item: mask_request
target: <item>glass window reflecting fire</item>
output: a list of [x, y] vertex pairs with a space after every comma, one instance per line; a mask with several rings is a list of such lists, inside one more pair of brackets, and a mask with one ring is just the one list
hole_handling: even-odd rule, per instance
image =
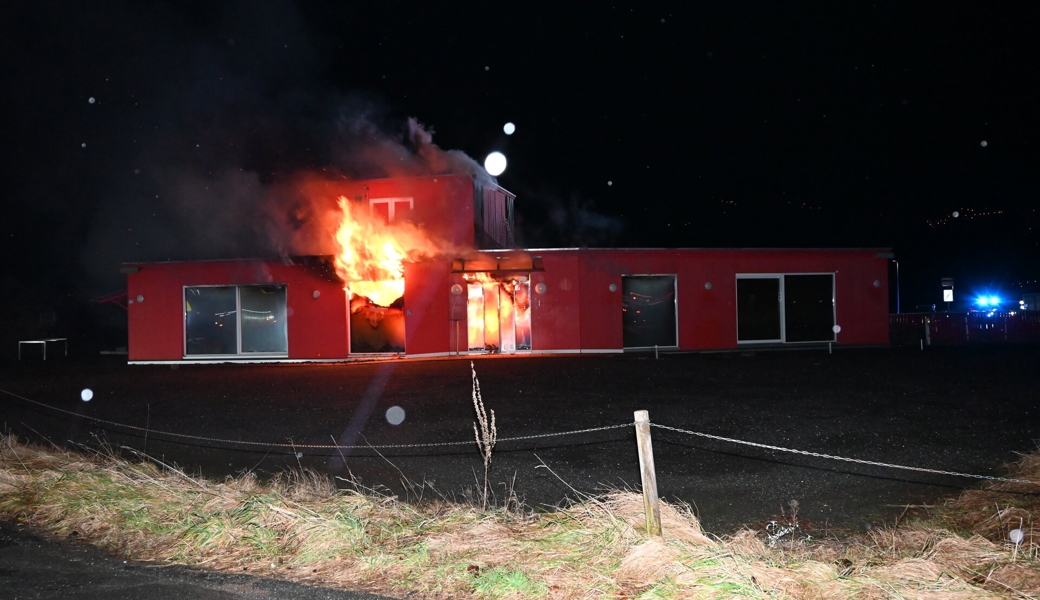
[[188, 287], [184, 288], [185, 356], [221, 356], [260, 353], [287, 354], [286, 301], [286, 285], [264, 286], [210, 286]]
[[241, 349], [242, 353], [255, 352], [287, 352], [286, 311], [286, 286], [252, 286], [240, 288], [241, 310], [240, 316], [241, 328]]

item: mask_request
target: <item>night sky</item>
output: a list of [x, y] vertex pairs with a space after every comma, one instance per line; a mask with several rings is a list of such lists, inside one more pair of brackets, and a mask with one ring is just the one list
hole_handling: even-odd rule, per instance
[[[53, 305], [96, 297], [126, 285], [118, 266], [125, 261], [270, 256], [289, 251], [277, 230], [301, 175], [369, 177], [393, 173], [393, 162], [420, 173], [433, 157], [464, 165], [498, 149], [511, 161], [498, 183], [517, 194], [518, 240], [526, 247], [892, 247], [899, 259], [903, 312], [942, 301], [940, 277], [954, 277], [959, 300], [984, 289], [1013, 298], [1040, 289], [1040, 237], [1037, 226], [1039, 4], [1029, 3], [784, 3], [762, 2], [590, 3], [296, 2], [6, 2], [0, 10], [3, 55], [2, 288], [5, 305]], [[517, 125], [512, 137], [502, 132], [507, 121]]]

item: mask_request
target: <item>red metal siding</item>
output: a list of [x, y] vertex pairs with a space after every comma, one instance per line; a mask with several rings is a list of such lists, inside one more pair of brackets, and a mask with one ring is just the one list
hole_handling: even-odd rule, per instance
[[[405, 268], [406, 352], [411, 355], [445, 353], [449, 351], [449, 345], [454, 343], [454, 323], [449, 322], [450, 288], [453, 282], [449, 281], [450, 262], [432, 261], [418, 264], [406, 263]], [[463, 320], [459, 325], [460, 337], [460, 349], [465, 352], [466, 324]], [[461, 301], [465, 310], [465, 298], [463, 294]]]
[[[532, 351], [620, 351], [623, 347], [621, 300], [623, 275], [676, 275], [678, 344], [682, 350], [736, 349], [736, 280], [738, 274], [834, 273], [839, 344], [859, 345], [888, 344], [887, 286], [887, 260], [877, 258], [878, 250], [558, 250], [526, 251], [540, 260], [544, 269], [531, 274]], [[183, 286], [287, 283], [289, 359], [336, 359], [348, 356], [347, 309], [346, 294], [327, 268], [312, 260], [288, 264], [275, 260], [145, 264], [128, 277], [130, 361], [183, 359]], [[466, 287], [461, 275], [451, 273], [451, 263], [445, 258], [405, 266], [406, 351], [410, 355], [441, 354], [455, 352], [451, 287], [454, 282]], [[460, 350], [466, 351], [465, 297], [453, 316], [459, 317]]]
[[[581, 346], [580, 300], [579, 295], [579, 258], [576, 252], [531, 252], [536, 256], [543, 256], [544, 272], [533, 272], [531, 279], [532, 351], [567, 350], [578, 350]], [[545, 292], [538, 292], [538, 284], [544, 284]]]
[[317, 264], [289, 264], [274, 260], [226, 261], [139, 264], [139, 272], [128, 274], [128, 298], [135, 301], [128, 305], [128, 352], [130, 361], [177, 360], [184, 358], [184, 327], [183, 287], [188, 286], [213, 285], [248, 285], [286, 283], [288, 320], [288, 358], [293, 359], [331, 359], [346, 358], [348, 351], [346, 320], [346, 295], [341, 283], [331, 278]]
[[[545, 281], [553, 293], [565, 280], [580, 292], [580, 308], [566, 294], [548, 294], [535, 306], [533, 335], [536, 349], [575, 348], [575, 339], [583, 350], [619, 349], [623, 348], [621, 314], [621, 278], [625, 275], [677, 275], [678, 331], [679, 348], [687, 350], [729, 349], [738, 347], [736, 332], [736, 275], [743, 274], [833, 273], [835, 278], [836, 322], [842, 328], [836, 340], [844, 344], [888, 344], [887, 290], [887, 260], [876, 258], [877, 250], [862, 250], [611, 250], [543, 251], [546, 273], [536, 273], [533, 282]], [[579, 316], [580, 330], [575, 338], [574, 316]], [[609, 288], [611, 283], [618, 287], [613, 293]]]

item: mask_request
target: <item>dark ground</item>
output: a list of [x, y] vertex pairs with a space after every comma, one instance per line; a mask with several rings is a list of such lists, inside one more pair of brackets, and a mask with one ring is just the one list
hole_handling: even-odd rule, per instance
[[[566, 357], [478, 358], [475, 362], [487, 408], [495, 411], [500, 438], [632, 423], [634, 410], [647, 408], [654, 423], [761, 443], [849, 457], [960, 472], [998, 474], [1001, 465], [1035, 449], [1040, 430], [1037, 401], [1040, 347], [981, 346], [961, 348], [812, 350], [736, 353]], [[469, 360], [404, 361], [326, 366], [294, 365], [129, 366], [114, 357], [0, 363], [1, 390], [76, 413], [153, 430], [148, 434], [57, 413], [0, 392], [5, 426], [25, 439], [127, 446], [208, 476], [220, 477], [251, 469], [264, 474], [303, 466], [346, 477], [338, 450], [306, 448], [311, 444], [374, 445], [472, 441], [475, 415], [471, 399]], [[978, 484], [976, 480], [860, 465], [724, 443], [656, 428], [652, 429], [660, 496], [692, 503], [708, 532], [721, 534], [772, 518], [793, 499], [800, 501], [800, 518], [825, 528], [858, 530], [896, 518], [908, 504], [928, 503]], [[639, 475], [633, 427], [523, 441], [500, 441], [494, 452], [490, 478], [500, 502], [508, 486], [532, 508], [560, 503], [579, 492], [594, 493], [616, 487], [638, 487]], [[349, 470], [366, 487], [385, 487], [405, 498], [419, 494], [403, 490], [402, 477], [427, 484], [424, 497], [472, 498], [483, 467], [474, 443], [443, 447], [342, 450]], [[386, 410], [395, 405], [404, 408], [407, 418], [397, 427], [387, 423]], [[296, 445], [300, 458], [289, 448], [244, 446], [236, 440]], [[220, 442], [169, 437], [160, 431], [228, 440]], [[80, 401], [83, 387], [94, 391], [91, 402]]]
[[85, 545], [44, 539], [19, 526], [0, 523], [0, 596], [9, 600], [251, 600], [259, 598], [289, 600], [378, 600], [386, 597], [313, 587], [287, 582], [248, 576], [206, 572], [175, 566], [160, 566], [117, 559]]

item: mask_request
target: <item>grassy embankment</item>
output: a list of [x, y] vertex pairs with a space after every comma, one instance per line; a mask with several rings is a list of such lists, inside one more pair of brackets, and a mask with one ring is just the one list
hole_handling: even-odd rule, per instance
[[[683, 506], [662, 505], [664, 538], [648, 538], [643, 530], [642, 497], [628, 492], [583, 499], [566, 508], [543, 512], [457, 505], [439, 501], [415, 505], [367, 492], [338, 490], [324, 475], [294, 473], [264, 484], [249, 475], [223, 481], [208, 481], [147, 460], [129, 461], [105, 452], [81, 452], [24, 444], [10, 436], [0, 439], [0, 515], [59, 536], [75, 536], [123, 557], [274, 577], [325, 586], [365, 589], [397, 596], [449, 598], [777, 598], [1040, 598], [1040, 529], [1033, 524], [1040, 507], [1036, 486], [992, 483], [929, 510], [923, 518], [854, 537], [809, 539], [797, 529], [781, 536], [747, 530], [721, 539], [704, 536], [695, 517]], [[1012, 476], [1040, 482], [1040, 455], [1032, 453], [1011, 467]], [[1014, 528], [1025, 534], [1018, 547], [1008, 540]]]

